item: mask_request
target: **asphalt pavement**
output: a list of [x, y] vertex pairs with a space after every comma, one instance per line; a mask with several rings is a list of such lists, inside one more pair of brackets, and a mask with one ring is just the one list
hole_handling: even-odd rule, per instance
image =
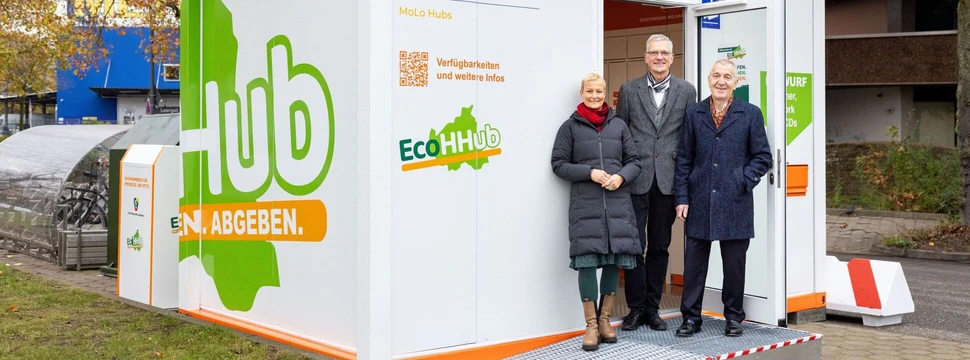
[[[845, 262], [852, 258], [864, 258], [897, 262], [901, 264], [914, 301], [915, 313], [904, 315], [901, 324], [882, 327], [872, 329], [907, 335], [932, 338], [970, 344], [970, 263], [960, 263], [904, 258], [858, 255], [830, 254]], [[863, 327], [861, 319], [842, 315], [829, 310], [827, 317], [829, 321], [852, 324]]]

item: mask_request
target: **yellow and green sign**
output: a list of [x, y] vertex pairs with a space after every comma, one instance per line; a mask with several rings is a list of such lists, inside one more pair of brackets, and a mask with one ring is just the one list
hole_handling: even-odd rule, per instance
[[[790, 145], [812, 122], [813, 118], [812, 74], [808, 73], [794, 73], [788, 72], [786, 78], [786, 96], [785, 100], [786, 126], [786, 145]], [[767, 72], [762, 71], [760, 75], [761, 79], [761, 107], [764, 118], [767, 125], [768, 117], [767, 110], [768, 106], [767, 101]]]

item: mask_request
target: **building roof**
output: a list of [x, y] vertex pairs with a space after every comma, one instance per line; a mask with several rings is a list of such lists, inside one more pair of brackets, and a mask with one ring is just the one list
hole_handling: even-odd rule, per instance
[[[46, 92], [29, 94], [25, 97], [28, 101], [34, 104], [56, 104], [57, 100], [57, 91], [52, 91], [50, 92]], [[5, 102], [19, 102], [24, 97], [13, 95], [0, 95], [0, 101]]]
[[140, 118], [134, 126], [122, 137], [114, 145], [111, 149], [126, 149], [132, 144], [174, 145], [179, 145], [180, 115], [176, 114], [166, 114], [164, 115], [150, 115]]
[[[117, 88], [95, 87], [88, 88], [101, 97], [115, 97], [129, 95], [143, 95], [147, 96], [149, 89], [147, 88]], [[164, 89], [159, 88], [155, 90], [161, 95], [168, 95], [179, 96], [179, 88], [171, 89], [172, 88]]]

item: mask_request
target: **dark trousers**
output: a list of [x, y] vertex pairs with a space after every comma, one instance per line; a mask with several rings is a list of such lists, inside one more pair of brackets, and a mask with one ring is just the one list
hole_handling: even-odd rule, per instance
[[[727, 320], [743, 321], [745, 317], [743, 306], [746, 252], [749, 246], [750, 239], [719, 241], [723, 266], [722, 301], [724, 305], [724, 315]], [[685, 248], [685, 264], [684, 285], [681, 309], [684, 318], [700, 323], [702, 307], [712, 242], [707, 240], [701, 240], [687, 237]]]
[[658, 311], [662, 293], [668, 265], [668, 249], [671, 239], [672, 226], [676, 218], [674, 196], [661, 194], [655, 177], [652, 188], [645, 194], [631, 195], [639, 232], [641, 249], [646, 248], [646, 259], [642, 256], [638, 256], [636, 268], [625, 270], [625, 291], [628, 307], [632, 310], [638, 310], [645, 313]]

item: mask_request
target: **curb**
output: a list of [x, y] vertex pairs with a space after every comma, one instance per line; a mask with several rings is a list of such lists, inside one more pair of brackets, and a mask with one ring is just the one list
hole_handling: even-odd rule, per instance
[[[909, 212], [884, 211], [868, 210], [854, 210], [852, 216], [877, 217], [892, 218], [907, 219], [941, 221], [947, 218], [945, 214]], [[828, 208], [826, 210], [826, 214], [832, 216], [844, 216], [840, 215], [848, 209], [838, 209]]]
[[897, 257], [904, 257], [908, 258], [932, 260], [955, 262], [961, 262], [970, 261], [970, 253], [964, 252], [941, 252], [935, 251], [914, 249], [894, 248], [878, 244], [872, 246], [874, 251], [880, 254]]

